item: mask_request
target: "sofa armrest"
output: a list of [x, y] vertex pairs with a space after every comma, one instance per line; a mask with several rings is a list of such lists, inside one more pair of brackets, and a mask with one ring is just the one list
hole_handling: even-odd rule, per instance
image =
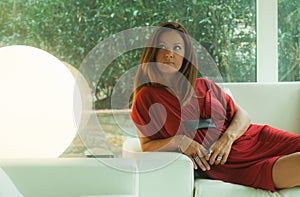
[[172, 152], [141, 152], [138, 138], [130, 138], [125, 141], [123, 145], [123, 157], [137, 160], [136, 161], [139, 174], [139, 196], [142, 197], [164, 196], [181, 197], [192, 197], [194, 188], [194, 175], [193, 164], [191, 160], [185, 155], [180, 153]]
[[1, 166], [23, 195], [27, 197], [66, 197], [70, 196], [74, 197], [89, 196], [121, 196], [132, 197], [137, 196], [138, 177], [136, 173], [136, 160], [117, 158], [103, 158], [99, 159], [91, 158], [50, 158], [48, 159], [0, 159]]
[[1, 167], [0, 170], [0, 183], [1, 187], [0, 192], [0, 197], [5, 197], [9, 196], [14, 197], [23, 197], [23, 196], [19, 191], [18, 189], [7, 174], [5, 172]]
[[139, 138], [128, 138], [123, 142], [122, 149], [122, 157], [125, 158], [137, 159], [140, 155], [144, 155], [142, 151], [140, 143]]

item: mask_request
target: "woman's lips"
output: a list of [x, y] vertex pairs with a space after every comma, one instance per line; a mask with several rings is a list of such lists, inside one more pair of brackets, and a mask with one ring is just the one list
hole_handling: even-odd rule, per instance
[[174, 62], [167, 61], [162, 63], [165, 64], [171, 65], [172, 64], [173, 66]]

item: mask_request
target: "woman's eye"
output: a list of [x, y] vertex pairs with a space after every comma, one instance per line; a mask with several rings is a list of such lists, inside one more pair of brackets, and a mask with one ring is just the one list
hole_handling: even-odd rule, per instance
[[175, 52], [176, 51], [181, 50], [181, 46], [178, 45], [174, 47]]
[[161, 44], [160, 43], [159, 48], [164, 49], [168, 48], [164, 45], [162, 44]]

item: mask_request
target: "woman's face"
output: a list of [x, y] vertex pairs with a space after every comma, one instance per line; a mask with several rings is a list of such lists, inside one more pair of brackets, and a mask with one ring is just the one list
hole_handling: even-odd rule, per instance
[[156, 58], [156, 62], [158, 62], [158, 69], [162, 72], [176, 72], [181, 68], [185, 52], [184, 40], [178, 32], [174, 30], [170, 30], [165, 32], [160, 35], [158, 43], [158, 50]]

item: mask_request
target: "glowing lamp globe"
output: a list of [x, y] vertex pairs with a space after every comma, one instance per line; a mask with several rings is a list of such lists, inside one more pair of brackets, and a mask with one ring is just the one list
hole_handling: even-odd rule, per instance
[[72, 141], [76, 134], [81, 118], [81, 100], [79, 91], [76, 85], [76, 81], [69, 70], [62, 62], [52, 55], [42, 50], [33, 47], [25, 46], [8, 46], [0, 48], [0, 146], [0, 158], [44, 158], [57, 157], [62, 154]]

